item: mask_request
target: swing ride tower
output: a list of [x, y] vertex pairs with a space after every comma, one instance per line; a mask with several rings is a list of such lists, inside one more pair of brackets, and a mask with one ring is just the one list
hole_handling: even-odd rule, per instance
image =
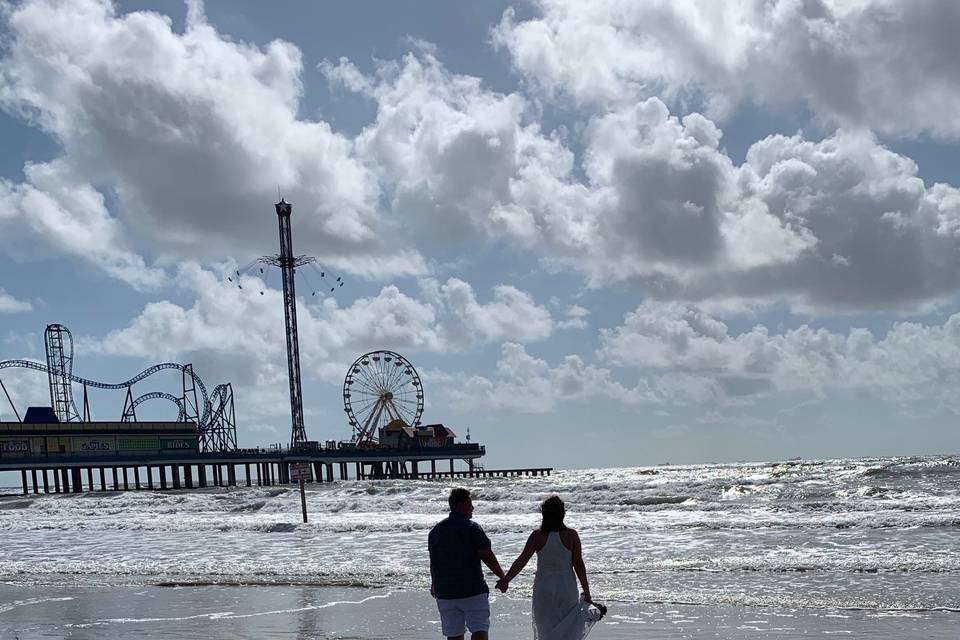
[[261, 257], [258, 262], [278, 267], [281, 272], [285, 322], [289, 387], [291, 410], [291, 430], [290, 449], [301, 449], [307, 441], [304, 424], [297, 318], [295, 283], [296, 268], [316, 261], [315, 257], [303, 255], [297, 256], [293, 255], [291, 223], [292, 205], [281, 198], [275, 206], [278, 222], [280, 245], [280, 254]]

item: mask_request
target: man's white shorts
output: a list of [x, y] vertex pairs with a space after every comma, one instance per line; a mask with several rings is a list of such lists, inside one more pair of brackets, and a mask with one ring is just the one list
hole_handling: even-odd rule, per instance
[[482, 593], [470, 597], [458, 599], [437, 599], [437, 605], [441, 620], [442, 634], [447, 637], [453, 637], [464, 635], [466, 628], [472, 633], [489, 630], [490, 620], [489, 593]]

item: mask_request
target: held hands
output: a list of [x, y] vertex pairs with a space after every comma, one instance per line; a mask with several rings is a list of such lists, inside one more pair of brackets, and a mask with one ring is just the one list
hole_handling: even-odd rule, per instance
[[498, 580], [495, 586], [501, 593], [506, 593], [509, 585], [509, 580], [508, 582], [505, 577]]

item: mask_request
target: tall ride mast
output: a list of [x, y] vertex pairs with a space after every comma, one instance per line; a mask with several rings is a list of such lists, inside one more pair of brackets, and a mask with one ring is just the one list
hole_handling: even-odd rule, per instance
[[301, 448], [307, 440], [304, 424], [300, 366], [295, 285], [295, 268], [316, 261], [314, 257], [305, 255], [297, 256], [293, 255], [291, 224], [292, 205], [282, 200], [275, 205], [278, 220], [280, 243], [280, 255], [264, 256], [258, 261], [279, 267], [282, 275], [289, 383], [292, 425], [291, 430], [290, 449]]

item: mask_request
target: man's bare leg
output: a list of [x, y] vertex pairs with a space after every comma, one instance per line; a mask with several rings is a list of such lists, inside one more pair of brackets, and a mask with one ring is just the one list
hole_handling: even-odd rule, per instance
[[471, 640], [488, 640], [488, 632], [486, 631], [471, 632]]

